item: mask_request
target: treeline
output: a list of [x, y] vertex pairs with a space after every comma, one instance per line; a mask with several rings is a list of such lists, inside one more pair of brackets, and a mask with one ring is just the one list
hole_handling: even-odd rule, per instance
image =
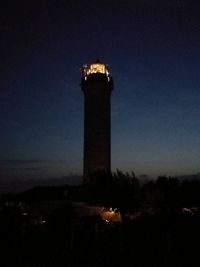
[[85, 200], [91, 203], [101, 204], [108, 206], [116, 207], [121, 211], [128, 212], [126, 211], [146, 210], [150, 210], [150, 209], [162, 212], [174, 212], [184, 208], [200, 207], [200, 179], [185, 179], [181, 181], [178, 178], [174, 177], [159, 176], [156, 180], [150, 180], [143, 184], [142, 185], [134, 173], [124, 173], [120, 170], [115, 173], [97, 172], [87, 177], [84, 184]]
[[[97, 172], [85, 178], [83, 186], [75, 187], [60, 187], [36, 188], [16, 196], [11, 196], [3, 201], [0, 210], [0, 237], [2, 241], [0, 247], [1, 253], [0, 266], [8, 267], [16, 265], [24, 267], [52, 267], [62, 267], [66, 266], [77, 267], [83, 266], [136, 267], [154, 266], [161, 267], [177, 267], [200, 266], [198, 244], [200, 237], [199, 225], [200, 221], [199, 211], [200, 203], [200, 179], [180, 180], [176, 178], [163, 176], [141, 184], [139, 180], [134, 173], [125, 173], [118, 171], [114, 173]], [[122, 223], [108, 223], [93, 216], [86, 216], [78, 220], [76, 216], [73, 204], [76, 201], [116, 208], [121, 212]], [[38, 214], [43, 215], [42, 224], [35, 221], [39, 217], [30, 211], [32, 203], [38, 203]], [[47, 213], [40, 214], [40, 208], [47, 200], [50, 201]], [[54, 201], [62, 203], [53, 209], [51, 207]], [[25, 209], [21, 209], [20, 203], [25, 203]], [[187, 216], [193, 213], [197, 216]], [[135, 216], [132, 220], [130, 216]]]

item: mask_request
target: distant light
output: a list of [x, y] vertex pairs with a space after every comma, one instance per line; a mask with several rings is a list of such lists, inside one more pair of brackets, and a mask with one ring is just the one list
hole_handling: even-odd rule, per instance
[[111, 214], [114, 214], [115, 212], [111, 207], [110, 210], [109, 210]]
[[193, 213], [192, 209], [188, 208], [183, 208], [182, 211], [182, 213], [187, 213], [188, 214], [193, 215]]
[[114, 222], [121, 222], [121, 216], [119, 212], [118, 213], [117, 208], [111, 208], [113, 207], [107, 208], [103, 207], [105, 208], [102, 209], [101, 216], [105, 221], [105, 222], [110, 224], [110, 223], [112, 224]]

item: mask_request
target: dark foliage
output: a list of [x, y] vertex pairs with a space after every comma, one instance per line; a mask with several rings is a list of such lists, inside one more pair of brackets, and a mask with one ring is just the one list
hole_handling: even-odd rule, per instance
[[[125, 266], [144, 267], [148, 266], [165, 267], [177, 267], [200, 266], [197, 244], [200, 238], [200, 180], [194, 179], [181, 181], [176, 178], [162, 176], [154, 181], [148, 181], [141, 185], [133, 173], [129, 174], [118, 171], [114, 173], [99, 172], [91, 175], [82, 187], [72, 188], [62, 188], [38, 189], [16, 196], [2, 199], [0, 210], [0, 229], [1, 249], [0, 266], [9, 267], [17, 265], [24, 267], [60, 267], [69, 266], [73, 267], [86, 266]], [[77, 221], [71, 204], [74, 200], [116, 208], [121, 212], [122, 224], [118, 223], [108, 224], [99, 216], [86, 216]], [[45, 220], [33, 221], [31, 217], [23, 215], [24, 211], [21, 206], [20, 197], [27, 205], [39, 202], [52, 205], [58, 202], [60, 204], [53, 209], [49, 207], [49, 212], [42, 215], [47, 216]]]
[[126, 174], [118, 170], [116, 173], [112, 173], [98, 172], [92, 174], [88, 177], [87, 182], [84, 186], [86, 195], [85, 199], [89, 202], [95, 204], [99, 204], [103, 205], [107, 207], [111, 207], [118, 208], [122, 212], [126, 212], [130, 210], [135, 210], [139, 208], [139, 204], [140, 192], [139, 182], [134, 173], [130, 174], [126, 173]]

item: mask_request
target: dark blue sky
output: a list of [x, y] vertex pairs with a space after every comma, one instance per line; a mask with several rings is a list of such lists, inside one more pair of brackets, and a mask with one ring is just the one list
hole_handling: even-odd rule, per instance
[[91, 62], [98, 56], [109, 65], [115, 86], [112, 97], [112, 168], [114, 172], [116, 168], [126, 171], [134, 171], [136, 175], [147, 174], [151, 176], [164, 175], [179, 175], [199, 172], [200, 142], [200, 33], [199, 5], [187, 0], [155, 1], [146, 0], [130, 1], [124, 0], [80, 1], [43, 0], [39, 1], [8, 1], [1, 9], [1, 37], [0, 41], [1, 49], [0, 126], [0, 174], [2, 179], [8, 177], [37, 178], [60, 177], [71, 173], [82, 174], [83, 144], [83, 95], [79, 86], [81, 73], [80, 68], [82, 64]]

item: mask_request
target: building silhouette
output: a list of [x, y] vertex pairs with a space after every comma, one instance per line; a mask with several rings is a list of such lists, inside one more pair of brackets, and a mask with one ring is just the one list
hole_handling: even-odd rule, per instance
[[109, 172], [111, 169], [111, 93], [113, 89], [113, 81], [112, 77], [109, 73], [106, 65], [102, 63], [97, 59], [96, 62], [83, 66], [83, 74], [81, 82], [81, 87], [83, 91], [84, 95], [84, 171], [84, 177], [86, 177], [90, 174], [99, 171], [104, 171]]

